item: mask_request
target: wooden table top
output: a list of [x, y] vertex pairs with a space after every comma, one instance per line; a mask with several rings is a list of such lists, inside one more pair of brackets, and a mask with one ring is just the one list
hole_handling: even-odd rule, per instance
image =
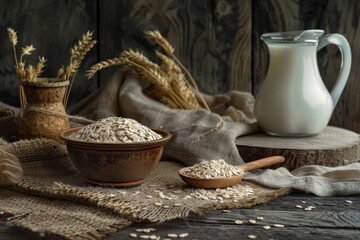
[[[248, 209], [231, 209], [229, 213], [225, 213], [221, 210], [215, 211], [211, 211], [204, 217], [193, 216], [186, 219], [181, 219], [159, 224], [150, 223], [148, 224], [134, 224], [129, 227], [112, 234], [105, 238], [106, 240], [125, 239], [136, 239], [128, 237], [130, 233], [135, 233], [135, 229], [155, 227], [157, 231], [152, 233], [164, 239], [168, 233], [189, 233], [188, 237], [181, 239], [248, 239], [248, 235], [254, 235], [259, 239], [360, 239], [360, 195], [356, 196], [340, 197], [321, 197], [300, 193], [293, 193], [264, 204], [258, 205]], [[41, 239], [38, 234], [11, 225], [5, 220], [9, 215], [0, 215], [0, 240], [6, 240], [15, 239], [22, 240]], [[316, 207], [312, 210], [308, 212], [303, 209], [296, 208], [296, 204], [304, 207], [311, 206]], [[248, 223], [250, 219], [255, 219], [262, 216], [264, 220], [257, 220], [255, 224]], [[240, 220], [244, 222], [242, 225], [236, 225], [234, 220]], [[283, 224], [285, 228], [276, 228], [273, 224]], [[62, 239], [55, 236], [53, 237], [46, 237], [42, 239]], [[264, 224], [272, 227], [267, 230], [263, 229]], [[352, 203], [346, 203], [348, 199]]]

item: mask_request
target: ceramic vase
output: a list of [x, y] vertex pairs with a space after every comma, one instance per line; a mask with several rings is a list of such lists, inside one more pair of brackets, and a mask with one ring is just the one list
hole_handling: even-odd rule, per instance
[[59, 137], [59, 133], [64, 130], [70, 128], [69, 120], [66, 116], [65, 108], [63, 102], [67, 86], [69, 85], [69, 81], [64, 81], [52, 78], [39, 78], [32, 82], [23, 82], [26, 101], [27, 102], [23, 112], [20, 117], [19, 132], [19, 136], [24, 139], [39, 138], [47, 138], [55, 140], [63, 144], [63, 142]]

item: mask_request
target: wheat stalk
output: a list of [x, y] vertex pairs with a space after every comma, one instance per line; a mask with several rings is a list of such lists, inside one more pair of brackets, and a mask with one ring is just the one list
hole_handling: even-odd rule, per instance
[[[63, 101], [65, 108], [66, 108], [71, 90], [73, 85], [76, 74], [81, 62], [84, 58], [87, 53], [93, 48], [96, 43], [96, 40], [92, 40], [93, 34], [94, 33], [89, 31], [84, 34], [83, 34], [81, 38], [70, 50], [70, 62], [65, 71], [61, 69], [63, 69], [63, 67], [59, 69], [57, 76], [62, 79], [69, 80], [70, 82], [70, 77], [72, 77], [71, 81], [70, 86], [68, 86], [65, 92], [65, 96]], [[65, 77], [62, 76], [64, 73]]]
[[129, 60], [137, 63], [148, 69], [155, 69], [163, 75], [164, 74], [161, 70], [159, 66], [151, 61], [141, 53], [138, 51], [134, 51], [131, 49], [128, 51], [124, 51], [119, 55]]
[[37, 50], [32, 46], [34, 45], [29, 45], [31, 46], [26, 46], [22, 48], [22, 53], [20, 57], [20, 62], [22, 62], [23, 56], [27, 55], [31, 55], [31, 52], [35, 50]]
[[17, 57], [16, 54], [16, 48], [15, 48], [17, 44], [18, 40], [17, 41], [17, 36], [16, 32], [12, 29], [11, 28], [7, 28], [8, 35], [9, 41], [12, 45], [13, 47], [14, 57], [16, 64], [17, 67], [18, 65]]
[[[63, 74], [65, 70], [63, 66], [58, 70], [57, 75], [57, 77], [55, 78], [59, 79], [63, 78], [61, 79], [66, 80], [64, 79], [65, 75], [63, 75]], [[61, 77], [62, 76], [64, 77]]]
[[158, 44], [170, 55], [171, 55], [174, 53], [174, 49], [170, 43], [163, 37], [162, 36], [159, 31], [155, 30], [153, 31], [145, 30], [144, 32], [145, 36], [149, 39], [155, 39]]
[[91, 67], [87, 72], [86, 77], [88, 77], [88, 79], [92, 78], [96, 73], [98, 71], [104, 68], [106, 68], [112, 66], [125, 64], [128, 60], [124, 57], [116, 57], [118, 58], [107, 59], [109, 60], [102, 61], [92, 66]]
[[169, 74], [172, 73], [180, 74], [182, 73], [181, 70], [172, 59], [169, 58], [165, 55], [157, 51], [155, 51], [156, 56], [162, 61], [161, 69], [165, 72]]
[[45, 63], [47, 60], [43, 57], [39, 57], [39, 62], [38, 62], [36, 67], [36, 71], [35, 71], [37, 76], [41, 74], [43, 72], [43, 68], [46, 66]]
[[166, 53], [168, 53], [183, 70], [187, 75], [191, 81], [203, 104], [205, 108], [209, 111], [211, 111], [210, 110], [201, 93], [198, 88], [196, 83], [192, 77], [190, 73], [180, 61], [174, 54], [174, 49], [168, 41], [161, 35], [159, 31], [155, 30], [156, 31], [145, 31], [145, 36], [149, 39], [155, 39], [158, 44], [164, 49]]
[[184, 101], [188, 102], [190, 104], [191, 108], [192, 109], [196, 109], [201, 108], [201, 107], [198, 102], [195, 95], [192, 90], [185, 77], [178, 65], [171, 59], [165, 55], [157, 51], [155, 51], [156, 55], [160, 58], [162, 62], [161, 69], [168, 74], [168, 76], [169, 80], [172, 85], [172, 87], [178, 95], [183, 97]]
[[34, 81], [42, 71], [42, 70], [45, 65], [46, 59], [43, 57], [39, 58], [39, 63], [38, 63], [36, 68], [35, 68], [31, 65], [29, 65], [27, 69], [25, 66], [25, 62], [23, 61], [23, 57], [27, 55], [31, 55], [31, 54], [35, 49], [32, 45], [26, 46], [22, 48], [22, 52], [20, 56], [20, 61], [18, 62], [16, 51], [16, 46], [18, 42], [16, 33], [13, 29], [9, 28], [7, 28], [7, 29], [9, 40], [13, 48], [14, 57], [16, 65], [15, 67], [16, 73], [16, 75], [18, 79], [20, 84], [19, 89], [19, 93], [21, 109], [23, 109], [26, 105], [26, 99], [23, 86], [22, 83], [24, 81]]
[[[15, 68], [17, 69], [19, 68], [19, 64], [17, 58], [16, 50], [16, 46], [18, 41], [16, 32], [11, 28], [7, 28], [7, 29], [9, 41], [11, 44], [13, 48], [13, 52], [15, 61]], [[25, 100], [25, 97], [22, 84], [20, 83], [19, 90], [20, 106], [22, 110], [25, 106], [24, 104]], [[16, 71], [16, 74], [18, 78], [19, 80], [23, 78], [19, 78], [21, 76], [25, 75], [24, 72], [20, 72]]]
[[173, 98], [168, 97], [167, 93], [162, 90], [163, 89], [155, 86], [157, 85], [151, 85], [150, 87], [145, 90], [146, 94], [149, 96], [159, 100], [161, 102], [165, 104], [171, 108], [179, 108], [179, 107], [174, 100], [171, 99]]
[[163, 75], [156, 69], [151, 68], [149, 69], [133, 61], [129, 60], [127, 64], [135, 69], [140, 76], [146, 79], [155, 85], [163, 89], [167, 94], [176, 104], [179, 108], [186, 109], [190, 109], [190, 106], [185, 102], [174, 92], [169, 83]]

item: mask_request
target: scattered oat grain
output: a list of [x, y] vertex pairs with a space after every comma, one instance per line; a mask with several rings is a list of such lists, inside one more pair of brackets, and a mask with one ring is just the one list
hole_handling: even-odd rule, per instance
[[183, 238], [188, 236], [190, 234], [186, 233], [182, 233], [178, 235], [179, 238]]
[[250, 218], [249, 223], [254, 224], [256, 223], [256, 220], [251, 219]]
[[132, 238], [137, 238], [137, 234], [135, 233], [131, 233], [128, 235]]
[[146, 233], [150, 233], [150, 230], [148, 229], [143, 229], [143, 232]]
[[162, 203], [160, 202], [155, 202], [154, 205], [157, 206], [162, 206]]
[[268, 225], [264, 225], [266, 226], [263, 226], [263, 229], [267, 230], [271, 228], [272, 227]]
[[235, 224], [239, 224], [237, 225], [243, 224], [243, 221], [239, 220], [235, 220]]
[[189, 195], [185, 196], [183, 199], [194, 197], [198, 199], [209, 200], [222, 203], [225, 199], [228, 200], [233, 200], [231, 201], [242, 199], [245, 197], [250, 196], [254, 194], [254, 189], [246, 184], [246, 186], [238, 184], [231, 187], [224, 188], [210, 189], [198, 189], [194, 192]]
[[226, 210], [226, 209], [221, 212], [226, 213], [230, 213], [232, 211], [228, 210]]
[[146, 228], [152, 232], [156, 231], [158, 229], [152, 228]]
[[286, 227], [282, 224], [274, 224], [274, 227], [279, 228], [283, 228]]
[[144, 229], [135, 229], [136, 232], [143, 232]]
[[304, 204], [308, 203], [306, 201], [302, 201], [303, 205]]
[[156, 240], [157, 238], [157, 236], [155, 235], [151, 235], [150, 238], [152, 240]]
[[345, 200], [345, 203], [352, 203], [352, 201], [350, 200]]
[[140, 235], [139, 237], [142, 239], [150, 239], [150, 236], [148, 235]]
[[309, 206], [303, 209], [306, 211], [310, 211], [314, 209], [315, 208], [317, 208], [313, 206]]
[[255, 219], [259, 220], [263, 220], [264, 218], [262, 217], [258, 217]]
[[149, 199], [153, 198], [153, 196], [149, 195], [144, 196]]
[[168, 209], [170, 207], [168, 205], [164, 205], [163, 207], [164, 209]]
[[167, 234], [167, 237], [172, 238], [177, 238], [178, 236], [178, 234]]
[[248, 235], [248, 238], [251, 239], [256, 239], [258, 237], [255, 235]]
[[296, 205], [295, 207], [300, 209], [304, 208], [300, 205]]

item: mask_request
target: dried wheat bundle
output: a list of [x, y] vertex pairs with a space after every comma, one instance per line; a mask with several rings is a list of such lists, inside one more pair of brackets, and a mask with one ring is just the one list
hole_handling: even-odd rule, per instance
[[205, 108], [209, 111], [211, 111], [210, 110], [207, 104], [203, 98], [202, 95], [199, 90], [196, 83], [192, 77], [190, 73], [180, 61], [174, 54], [174, 49], [168, 41], [161, 35], [159, 31], [155, 30], [153, 31], [145, 31], [145, 34], [148, 39], [155, 39], [158, 44], [164, 49], [166, 53], [170, 55], [183, 70], [188, 76], [192, 83], [202, 102]]
[[[145, 91], [148, 95], [157, 99], [171, 108], [190, 109], [197, 109], [201, 108], [192, 89], [188, 83], [181, 69], [186, 72], [197, 90], [197, 87], [190, 74], [181, 63], [178, 66], [179, 60], [173, 55], [174, 49], [168, 41], [157, 31], [145, 32], [145, 35], [149, 38], [156, 38], [158, 43], [163, 47], [166, 53], [172, 57], [171, 58], [155, 50], [156, 55], [162, 62], [161, 66], [158, 65], [152, 62], [141, 53], [140, 52], [131, 50], [122, 52], [119, 57], [100, 62], [92, 66], [87, 72], [87, 77], [90, 78], [94, 76], [96, 72], [104, 68], [116, 65], [123, 65], [122, 71], [124, 71], [130, 68], [136, 70], [140, 77], [141, 77], [153, 84]], [[203, 101], [205, 108], [209, 109], [204, 100]], [[201, 96], [200, 91], [198, 96]]]
[[[16, 66], [15, 66], [17, 78], [19, 79], [20, 85], [19, 90], [20, 96], [20, 100], [21, 108], [24, 108], [26, 104], [26, 101], [22, 83], [25, 82], [34, 82], [43, 71], [45, 64], [47, 60], [43, 57], [39, 57], [39, 61], [36, 66], [29, 64], [27, 68], [24, 60], [23, 62], [23, 57], [31, 54], [35, 49], [32, 45], [26, 46], [22, 48], [22, 53], [21, 53], [19, 61], [18, 60], [16, 52], [17, 38], [17, 33], [13, 29], [9, 28], [7, 30], [10, 44], [12, 44]], [[64, 81], [68, 80], [72, 77], [70, 85], [71, 86], [66, 89], [66, 93], [64, 99], [64, 106], [66, 107], [71, 89], [73, 84], [76, 73], [79, 67], [81, 62], [84, 58], [87, 53], [91, 50], [96, 43], [96, 41], [92, 40], [93, 36], [93, 32], [89, 31], [83, 34], [81, 39], [70, 49], [70, 62], [65, 70], [63, 66], [57, 73], [57, 79]]]
[[31, 54], [35, 49], [32, 45], [26, 46], [22, 48], [22, 52], [20, 56], [20, 60], [18, 61], [16, 50], [16, 46], [18, 41], [17, 38], [17, 33], [13, 29], [9, 28], [7, 30], [10, 44], [12, 44], [13, 48], [15, 63], [16, 74], [20, 84], [19, 87], [20, 104], [22, 109], [26, 106], [26, 100], [22, 83], [25, 82], [32, 82], [36, 81], [37, 77], [42, 73], [45, 66], [45, 62], [48, 61], [43, 57], [39, 57], [39, 61], [35, 68], [33, 65], [29, 64], [27, 68], [26, 67], [25, 61], [23, 61], [23, 57]]

